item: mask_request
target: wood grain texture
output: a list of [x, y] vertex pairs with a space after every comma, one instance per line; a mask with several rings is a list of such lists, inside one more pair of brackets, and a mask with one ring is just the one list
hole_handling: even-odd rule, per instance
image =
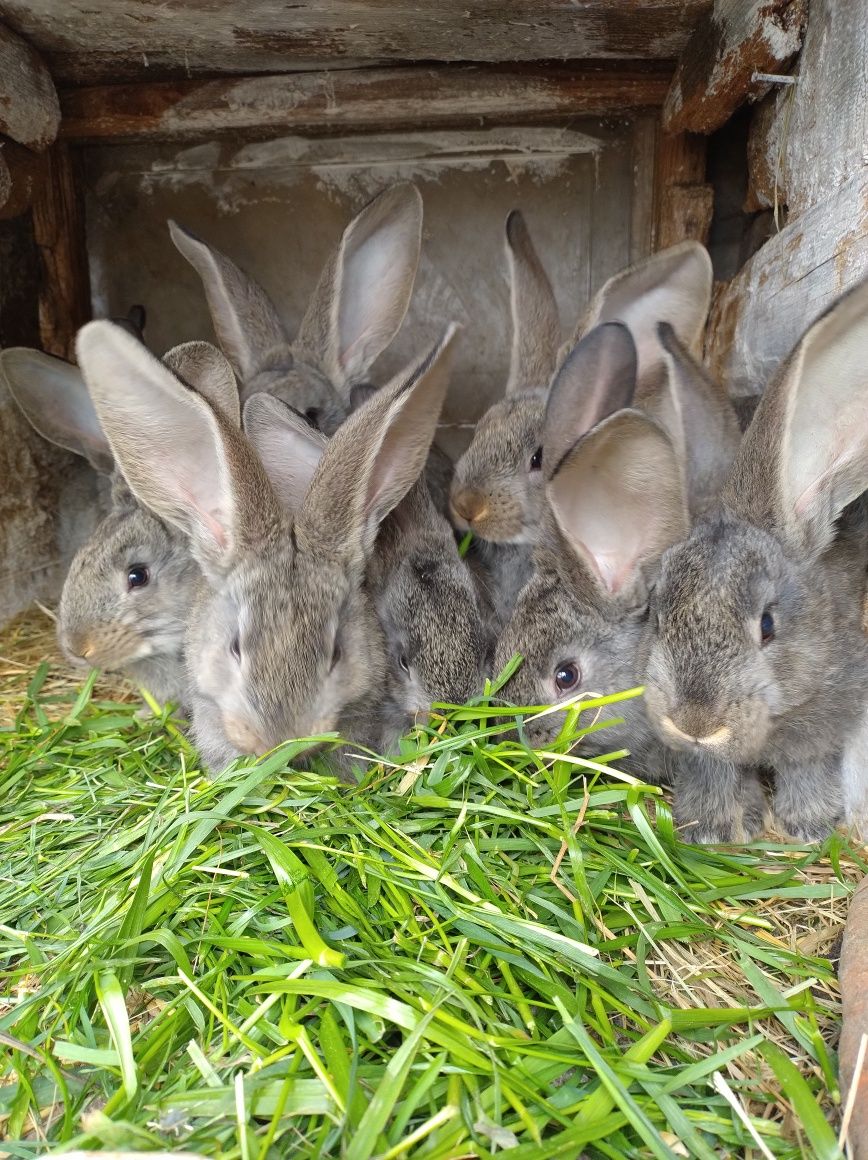
[[45, 177], [48, 163], [46, 154], [39, 154], [9, 141], [0, 142], [0, 220], [7, 220], [18, 216], [30, 208], [38, 187]]
[[750, 95], [760, 96], [766, 89], [753, 80], [754, 72], [780, 72], [800, 48], [807, 12], [807, 0], [716, 0], [713, 10], [701, 19], [679, 62], [663, 111], [663, 126], [669, 132], [698, 132], [708, 134], [722, 126]]
[[839, 1050], [842, 1099], [847, 1100], [852, 1085], [856, 1083], [856, 1093], [848, 1133], [849, 1155], [854, 1160], [868, 1160], [868, 1062], [864, 1061], [858, 1075], [856, 1070], [863, 1038], [868, 1036], [868, 879], [863, 879], [852, 897], [842, 943], [839, 977], [841, 989], [843, 1022]]
[[868, 20], [864, 3], [853, 0], [813, 0], [796, 85], [769, 96], [758, 109], [752, 126], [749, 153], [751, 168], [751, 208], [771, 204], [774, 193], [774, 174], [778, 174], [778, 200], [788, 205], [791, 214], [802, 212], [834, 193], [868, 162]]
[[3, 0], [4, 19], [45, 54], [54, 76], [65, 85], [284, 72], [307, 68], [337, 69], [381, 62], [391, 64], [415, 61], [513, 61], [599, 59], [676, 60], [700, 15], [710, 8], [711, 0], [522, 0], [438, 0], [437, 4], [415, 0], [296, 0], [290, 5], [283, 0], [112, 0], [109, 5], [86, 0]]
[[711, 371], [726, 382], [733, 396], [761, 393], [772, 374], [812, 320], [868, 270], [868, 168], [862, 169], [830, 198], [804, 213], [770, 238], [716, 298], [709, 323], [706, 352]]
[[661, 133], [658, 148], [655, 199], [655, 249], [662, 249], [688, 239], [707, 242], [713, 210], [714, 194], [712, 186], [705, 182], [706, 156], [706, 138], [697, 134], [675, 134]]
[[41, 270], [39, 301], [39, 317], [41, 344], [46, 352], [68, 359], [74, 359], [74, 342], [77, 331], [90, 317], [90, 287], [83, 204], [76, 169], [76, 156], [68, 145], [59, 144], [51, 151], [46, 179], [41, 185], [33, 205], [33, 229], [40, 256]]
[[660, 105], [669, 81], [664, 71], [600, 71], [549, 66], [502, 68], [446, 66], [437, 68], [372, 69], [146, 85], [120, 85], [71, 91], [64, 95], [62, 135], [65, 140], [112, 141], [180, 140], [236, 132], [254, 136], [284, 131], [370, 131], [394, 128], [476, 127], [490, 124], [560, 122], [574, 118]]
[[33, 149], [44, 150], [56, 139], [60, 117], [58, 97], [49, 71], [36, 51], [24, 40], [4, 25], [0, 23], [0, 132], [14, 140]]

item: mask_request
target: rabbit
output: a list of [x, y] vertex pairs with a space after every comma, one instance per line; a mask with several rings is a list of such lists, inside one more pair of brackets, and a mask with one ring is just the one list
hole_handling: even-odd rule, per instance
[[[610, 279], [593, 300], [572, 339], [558, 350], [558, 314], [554, 296], [520, 213], [514, 210], [506, 221], [506, 249], [510, 270], [513, 335], [510, 371], [505, 398], [492, 406], [480, 420], [469, 448], [456, 463], [451, 494], [452, 517], [457, 528], [472, 530], [480, 539], [497, 543], [533, 544], [540, 526], [544, 488], [542, 431], [549, 385], [557, 367], [562, 382], [572, 349], [596, 325], [619, 320], [630, 328], [637, 346], [636, 404], [654, 415], [656, 396], [665, 375], [665, 356], [655, 329], [659, 321], [668, 321], [674, 329], [673, 337], [686, 359], [698, 352], [710, 304], [712, 277], [710, 258], [700, 243], [686, 242], [663, 251]], [[581, 420], [590, 426], [605, 416], [592, 406], [585, 407], [584, 392], [593, 393], [593, 385], [576, 378], [571, 395], [581, 409]], [[565, 441], [570, 445], [581, 432], [577, 419], [565, 407]]]
[[648, 716], [660, 739], [680, 755], [675, 791], [675, 816], [688, 840], [708, 843], [754, 839], [763, 826], [766, 803], [750, 767], [769, 766], [775, 774], [773, 810], [777, 824], [799, 840], [822, 840], [843, 818], [861, 826], [865, 800], [865, 708], [868, 691], [868, 640], [862, 624], [868, 537], [864, 494], [868, 477], [868, 281], [864, 281], [830, 307], [806, 332], [770, 383], [745, 434], [717, 506], [698, 522], [687, 539], [664, 554], [654, 601], [655, 637], [649, 653], [645, 684]]
[[[0, 362], [18, 403], [33, 426], [47, 439], [86, 458], [110, 485], [110, 508], [92, 535], [73, 558], [63, 586], [58, 611], [58, 642], [64, 655], [74, 666], [118, 672], [147, 689], [160, 701], [183, 703], [186, 684], [183, 648], [189, 606], [201, 582], [199, 570], [189, 553], [185, 538], [138, 503], [119, 472], [78, 368], [35, 350], [20, 348], [3, 351]], [[237, 391], [231, 370], [216, 350], [202, 343], [188, 343], [169, 352], [165, 362], [194, 387], [199, 382], [239, 423]]]
[[[571, 447], [563, 447], [558, 385], [555, 381], [543, 434], [546, 488], [541, 531], [534, 553], [534, 573], [519, 596], [513, 614], [497, 644], [494, 667], [498, 673], [517, 652], [524, 660], [503, 691], [517, 705], [549, 705], [576, 698], [577, 694], [600, 695], [639, 686], [650, 639], [648, 604], [650, 587], [662, 552], [686, 534], [689, 520], [682, 460], [667, 432], [656, 420], [633, 408], [621, 409], [606, 417]], [[570, 355], [587, 377], [617, 395], [623, 388], [617, 379], [636, 379], [636, 348], [627, 328], [616, 322], [592, 329]], [[672, 760], [649, 726], [641, 700], [634, 698], [603, 712], [606, 719], [623, 716], [625, 723], [605, 730], [606, 749], [629, 748], [634, 772], [653, 782], [670, 781]], [[535, 745], [551, 742], [563, 726], [564, 713], [551, 713], [525, 723], [527, 736]], [[599, 753], [600, 738], [591, 735], [579, 745], [582, 752]]]
[[418, 188], [407, 182], [393, 185], [371, 201], [348, 225], [335, 252], [328, 259], [295, 339], [291, 340], [267, 294], [228, 258], [174, 222], [168, 223], [174, 245], [201, 276], [217, 340], [236, 370], [244, 403], [252, 393], [267, 392], [290, 404], [327, 435], [333, 434], [350, 411], [350, 390], [362, 381], [375, 360], [398, 333], [409, 304], [421, 250], [422, 204]]
[[382, 707], [391, 703], [387, 646], [365, 576], [381, 524], [412, 487], [422, 471], [448, 383], [448, 359], [454, 328], [406, 375], [381, 390], [344, 423], [324, 446], [321, 435], [267, 394], [254, 393], [244, 405], [244, 434], [198, 394], [186, 390], [171, 371], [111, 323], [93, 322], [78, 335], [78, 359], [111, 449], [138, 500], [185, 535], [206, 582], [189, 616], [186, 648], [193, 730], [205, 766], [218, 770], [239, 755], [263, 753], [287, 739], [339, 730], [353, 742], [385, 748], [407, 722], [403, 716], [392, 719]]

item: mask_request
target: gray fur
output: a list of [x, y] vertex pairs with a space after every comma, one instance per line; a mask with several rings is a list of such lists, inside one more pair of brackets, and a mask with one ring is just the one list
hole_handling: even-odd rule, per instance
[[201, 276], [217, 338], [238, 374], [243, 402], [254, 393], [267, 392], [292, 406], [328, 435], [334, 432], [350, 411], [350, 393], [398, 331], [408, 308], [419, 258], [421, 241], [421, 198], [415, 186], [401, 182], [380, 194], [351, 221], [324, 269], [296, 338], [291, 340], [266, 292], [229, 259], [172, 221], [168, 224], [174, 244]]
[[[695, 760], [709, 756], [731, 770], [760, 764], [774, 769], [776, 780], [774, 811], [778, 824], [799, 839], [822, 839], [865, 795], [852, 768], [852, 751], [858, 752], [868, 686], [868, 642], [862, 624], [868, 527], [861, 495], [868, 482], [868, 285], [866, 281], [845, 296], [809, 329], [766, 392], [743, 439], [719, 507], [699, 522], [688, 539], [665, 554], [657, 594], [658, 636], [650, 655], [646, 682], [649, 714], [661, 738]], [[745, 836], [756, 837], [761, 821], [743, 801], [744, 774], [728, 776], [716, 786], [687, 765], [676, 789], [676, 813], [688, 836], [698, 841], [729, 840], [740, 816], [754, 819]], [[767, 609], [774, 615], [774, 638], [762, 645], [759, 620]]]
[[[640, 685], [650, 638], [648, 614], [649, 587], [662, 550], [683, 535], [687, 525], [682, 472], [670, 440], [658, 425], [637, 411], [623, 410], [603, 421], [570, 452], [554, 470], [547, 489], [549, 501], [539, 543], [534, 554], [535, 572], [522, 592], [497, 648], [494, 671], [499, 671], [515, 653], [525, 660], [504, 690], [511, 701], [522, 706], [554, 704], [580, 695], [600, 695]], [[605, 730], [605, 746], [613, 750], [624, 746], [631, 751], [630, 770], [658, 783], [671, 780], [673, 762], [649, 726], [641, 698], [603, 712], [603, 719], [623, 716], [624, 724]], [[551, 713], [525, 726], [531, 741], [551, 741], [563, 725], [563, 713]], [[561, 691], [554, 680], [559, 667], [566, 663], [576, 664], [581, 675], [573, 688]], [[591, 735], [580, 747], [583, 752], [599, 752], [600, 736]]]
[[[200, 562], [208, 582], [190, 616], [187, 650], [194, 732], [205, 763], [216, 769], [242, 753], [261, 753], [288, 738], [337, 729], [358, 743], [386, 746], [407, 721], [383, 708], [392, 705], [386, 642], [365, 576], [381, 523], [408, 492], [422, 470], [446, 388], [446, 366], [437, 359], [451, 339], [451, 333], [405, 378], [382, 389], [344, 424], [325, 447], [313, 431], [311, 456], [321, 453], [307, 488], [284, 488], [282, 504], [252, 443], [114, 327], [93, 322], [79, 334], [79, 359], [112, 448], [139, 498], [189, 538], [193, 554]], [[295, 457], [303, 426], [288, 425], [286, 452], [272, 442], [262, 450], [273, 473]], [[250, 437], [257, 441], [265, 428], [252, 426]]]

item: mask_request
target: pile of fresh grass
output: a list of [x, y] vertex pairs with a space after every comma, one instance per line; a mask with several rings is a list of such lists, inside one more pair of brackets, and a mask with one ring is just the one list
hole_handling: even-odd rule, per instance
[[213, 777], [202, 772], [194, 751], [171, 719], [140, 720], [136, 704], [93, 699], [91, 683], [74, 693], [43, 665], [31, 674], [14, 724], [0, 731], [0, 1128], [11, 1156], [40, 1156], [55, 1147], [173, 1150], [252, 1160], [294, 1157], [600, 1157], [835, 1157], [840, 1104], [833, 1047], [840, 1019], [831, 949], [865, 862], [838, 837], [810, 851], [772, 843], [748, 851], [699, 849], [678, 843], [663, 795], [569, 753], [580, 727], [617, 711], [617, 705], [590, 707], [551, 751], [537, 752], [509, 739], [486, 704], [437, 715], [407, 741], [397, 762], [374, 765], [356, 789], [314, 772], [288, 772], [287, 760], [304, 763], [302, 743]]

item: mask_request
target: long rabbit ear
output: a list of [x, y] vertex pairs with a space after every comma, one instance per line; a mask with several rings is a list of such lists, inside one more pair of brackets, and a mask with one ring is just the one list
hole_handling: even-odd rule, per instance
[[614, 411], [630, 406], [636, 387], [637, 361], [636, 350], [630, 331], [621, 323], [608, 323], [595, 328], [575, 346], [559, 369], [550, 390], [546, 411], [543, 435], [543, 468], [549, 478], [556, 469], [564, 456], [581, 437]]
[[772, 513], [777, 530], [797, 549], [814, 556], [824, 551], [835, 535], [835, 522], [845, 507], [868, 488], [868, 282], [864, 280], [836, 302], [807, 331], [765, 393], [741, 445], [725, 495], [740, 512]]
[[285, 349], [289, 360], [289, 341], [273, 304], [264, 290], [227, 257], [170, 219], [169, 230], [175, 246], [194, 268], [201, 278], [218, 343], [230, 360], [238, 375], [243, 387], [250, 382], [271, 353], [278, 349]]
[[623, 410], [603, 421], [568, 454], [547, 486], [547, 496], [558, 527], [576, 556], [583, 561], [600, 588], [610, 597], [633, 596], [643, 589], [641, 569], [657, 560], [666, 549], [687, 534], [688, 522], [681, 466], [668, 436], [654, 421], [634, 410]]
[[233, 566], [243, 549], [266, 539], [280, 517], [276, 501], [257, 458], [242, 435], [222, 419], [202, 397], [179, 382], [172, 372], [122, 329], [104, 320], [88, 324], [78, 333], [77, 355], [96, 409], [123, 475], [141, 503], [189, 536], [195, 557], [209, 574], [223, 574]]
[[682, 345], [670, 323], [658, 323], [657, 333], [664, 357], [665, 374], [659, 388], [645, 398], [645, 408], [667, 431], [685, 466], [687, 490], [692, 510], [702, 510], [722, 489], [741, 441], [741, 434], [735, 410], [722, 389]]
[[594, 297], [577, 332], [579, 337], [591, 327], [607, 321], [620, 321], [629, 326], [637, 347], [639, 392], [655, 384], [662, 372], [662, 355], [656, 332], [659, 321], [669, 322], [679, 340], [692, 353], [698, 356], [710, 306], [713, 276], [710, 258], [705, 248], [699, 242], [687, 241], [652, 255], [642, 262], [610, 279]]
[[515, 209], [506, 219], [506, 251], [510, 275], [512, 334], [510, 368], [506, 393], [511, 394], [522, 390], [547, 386], [555, 370], [560, 340], [560, 326], [558, 310], [551, 284], [534, 247], [523, 214]]
[[409, 305], [421, 250], [422, 202], [418, 188], [407, 182], [391, 186], [366, 206], [347, 226], [337, 249], [325, 267], [298, 334], [295, 346], [318, 364], [345, 395], [351, 383], [360, 378], [397, 334]]
[[309, 424], [303, 416], [281, 401], [265, 393], [257, 392], [250, 396], [244, 407], [244, 430], [258, 455], [283, 508], [292, 514], [300, 508], [323, 453], [328, 444], [328, 439]]
[[302, 533], [308, 541], [326, 542], [333, 552], [348, 553], [357, 559], [366, 558], [372, 550], [380, 524], [415, 484], [425, 465], [448, 384], [452, 350], [457, 329], [453, 323], [434, 347], [415, 365], [409, 375], [402, 375], [379, 391], [348, 418], [331, 439], [313, 479], [302, 509]]
[[162, 360], [172, 373], [188, 386], [204, 397], [211, 406], [219, 411], [225, 420], [236, 428], [241, 426], [240, 398], [237, 383], [231, 366], [223, 354], [211, 344], [203, 341], [192, 341], [175, 346], [165, 354]]
[[30, 348], [10, 348], [0, 353], [0, 371], [13, 397], [34, 429], [50, 442], [85, 458], [101, 474], [110, 474], [115, 466], [108, 440], [101, 426], [80, 370], [70, 363]]

